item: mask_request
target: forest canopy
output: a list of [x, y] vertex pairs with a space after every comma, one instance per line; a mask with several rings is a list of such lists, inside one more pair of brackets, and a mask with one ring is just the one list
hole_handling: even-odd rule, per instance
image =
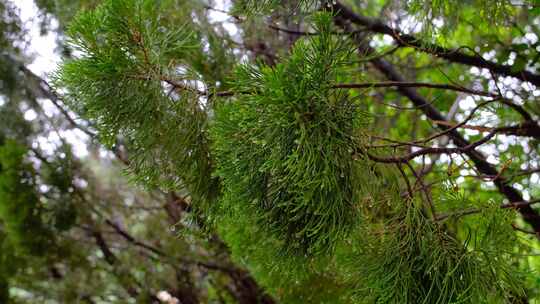
[[[484, 0], [457, 1], [335, 0], [54, 0], [0, 1], [0, 303], [493, 303], [540, 303], [540, 5], [536, 1]], [[35, 42], [54, 39], [51, 51]], [[58, 63], [39, 66], [40, 59]]]

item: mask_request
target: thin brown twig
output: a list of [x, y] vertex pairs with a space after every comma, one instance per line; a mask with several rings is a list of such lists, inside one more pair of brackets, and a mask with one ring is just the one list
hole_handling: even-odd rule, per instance
[[[468, 215], [476, 214], [482, 212], [483, 209], [477, 208], [473, 208], [469, 209], [463, 210], [453, 213], [447, 214], [442, 214], [435, 218], [437, 221], [441, 221], [445, 220], [449, 218], [457, 218]], [[529, 201], [516, 202], [505, 204], [498, 205], [500, 209], [512, 209], [516, 210], [536, 204], [540, 203], [540, 199], [536, 199]]]
[[[500, 96], [492, 93], [475, 90], [447, 84], [439, 84], [418, 82], [385, 81], [387, 82], [375, 82], [357, 83], [335, 84], [330, 87], [333, 89], [351, 89], [370, 88], [393, 87], [421, 87], [456, 91], [466, 93], [473, 95], [500, 98]], [[210, 96], [227, 97], [233, 96], [236, 94], [253, 94], [257, 92], [253, 91], [238, 92], [230, 91], [222, 91], [214, 92], [204, 91], [183, 85], [168, 78], [162, 77], [162, 80], [175, 87], [181, 90], [188, 90], [202, 96], [212, 97]]]
[[540, 236], [540, 232], [530, 231], [519, 227], [515, 224], [513, 223], [511, 224], [514, 230], [518, 231], [523, 233], [530, 234], [538, 236]]
[[415, 158], [423, 155], [432, 154], [444, 154], [461, 153], [470, 151], [487, 142], [497, 134], [496, 129], [480, 140], [463, 147], [447, 148], [432, 147], [419, 150], [402, 156], [390, 157], [381, 157], [370, 154], [366, 150], [365, 154], [372, 160], [376, 162], [385, 163], [405, 163]]
[[384, 82], [374, 82], [362, 83], [340, 84], [333, 85], [332, 88], [346, 88], [350, 89], [359, 88], [368, 88], [391, 87], [410, 87], [408, 88], [419, 87], [441, 89], [454, 91], [461, 92], [473, 95], [489, 97], [500, 98], [498, 94], [491, 93], [467, 88], [460, 86], [449, 84], [441, 84], [421, 82], [413, 82], [391, 81], [386, 81]]

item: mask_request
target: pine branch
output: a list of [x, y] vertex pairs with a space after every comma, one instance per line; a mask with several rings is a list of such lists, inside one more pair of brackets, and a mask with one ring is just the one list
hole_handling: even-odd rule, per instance
[[372, 88], [387, 87], [410, 88], [421, 87], [439, 89], [448, 90], [466, 93], [472, 95], [500, 98], [501, 97], [497, 94], [476, 90], [450, 84], [441, 84], [421, 82], [392, 81], [388, 81], [384, 82], [355, 83], [347, 84], [336, 84], [331, 87], [336, 89], [343, 88]]
[[401, 156], [391, 157], [385, 158], [376, 156], [366, 152], [366, 155], [372, 160], [377, 162], [386, 163], [405, 163], [417, 157], [425, 155], [442, 154], [467, 153], [474, 150], [474, 149], [487, 142], [497, 134], [497, 129], [494, 129], [486, 136], [477, 142], [471, 143], [465, 146], [453, 148], [433, 147], [425, 148], [409, 154]]
[[34, 73], [23, 64], [11, 56], [5, 55], [6, 59], [14, 65], [18, 66], [19, 70], [26, 76], [31, 83], [35, 83], [37, 85], [28, 85], [28, 87], [32, 92], [36, 96], [42, 96], [50, 100], [53, 104], [65, 118], [73, 127], [78, 129], [85, 133], [91, 137], [95, 137], [97, 135], [86, 127], [76, 122], [74, 118], [72, 118], [70, 113], [65, 108], [62, 103], [61, 99], [47, 81]]
[[[493, 176], [498, 176], [498, 171], [494, 166], [487, 162], [484, 156], [473, 148], [468, 148], [471, 144], [466, 140], [456, 130], [452, 130], [447, 134], [459, 148], [466, 148], [463, 152], [472, 160], [478, 170], [483, 174]], [[446, 121], [445, 117], [412, 87], [398, 87], [399, 92], [406, 97], [426, 115], [430, 119], [434, 121]], [[391, 81], [406, 82], [403, 76], [387, 61], [381, 58], [376, 58], [371, 61], [373, 66]], [[513, 187], [507, 183], [506, 179], [500, 177], [493, 181], [499, 190], [510, 202], [519, 202], [523, 201], [521, 193]], [[537, 211], [529, 206], [527, 206], [518, 210], [526, 222], [532, 226], [534, 230], [540, 233], [540, 217]], [[348, 23], [354, 15], [352, 12], [340, 4], [337, 4], [338, 13], [335, 18], [336, 24], [345, 30], [352, 31]], [[354, 36], [358, 45], [358, 50], [363, 54], [370, 54], [374, 53], [374, 49], [370, 47], [357, 35]], [[436, 125], [443, 130], [449, 129], [449, 127], [440, 124]]]
[[[500, 98], [498, 94], [491, 93], [467, 88], [455, 85], [447, 84], [441, 84], [421, 82], [391, 81], [387, 81], [384, 82], [347, 83], [335, 84], [330, 86], [331, 89], [352, 89], [393, 87], [402, 88], [415, 88], [420, 87], [438, 89], [447, 90], [465, 93], [472, 95], [483, 96], [487, 97]], [[217, 92], [205, 91], [185, 85], [164, 77], [162, 80], [166, 82], [175, 88], [180, 91], [188, 91], [196, 94], [200, 96], [211, 97], [215, 96], [218, 97], [231, 97], [238, 93], [231, 91], [219, 91]], [[257, 94], [257, 91], [243, 91], [239, 94]]]
[[[450, 218], [457, 218], [468, 215], [476, 214], [482, 212], [483, 209], [477, 208], [472, 208], [470, 209], [458, 211], [454, 213], [448, 214], [441, 214], [434, 219], [438, 221], [442, 221]], [[507, 204], [503, 204], [499, 205], [499, 208], [504, 209], [518, 209], [531, 206], [532, 205], [540, 203], [540, 199], [533, 200], [520, 202], [516, 202]]]
[[538, 237], [540, 237], [540, 232], [532, 231], [527, 230], [519, 227], [515, 224], [512, 224], [513, 229], [517, 231], [519, 231], [523, 233], [535, 235]]
[[130, 243], [148, 250], [154, 253], [159, 256], [167, 256], [164, 252], [159, 249], [155, 247], [142, 242], [136, 239], [132, 236], [130, 234], [117, 224], [106, 218], [105, 222], [107, 225], [113, 228], [115, 232], [116, 232], [126, 240]]
[[438, 45], [426, 42], [412, 35], [405, 34], [399, 29], [390, 27], [380, 20], [360, 15], [354, 12], [349, 8], [337, 1], [333, 1], [333, 9], [340, 17], [353, 23], [361, 26], [370, 31], [391, 36], [398, 45], [406, 47], [412, 47], [418, 50], [452, 62], [480, 68], [485, 68], [497, 74], [514, 77], [521, 80], [530, 82], [537, 86], [540, 86], [540, 75], [526, 70], [518, 71], [514, 71], [512, 66], [500, 64], [485, 59], [479, 54], [470, 55], [463, 52], [459, 49], [448, 49]]

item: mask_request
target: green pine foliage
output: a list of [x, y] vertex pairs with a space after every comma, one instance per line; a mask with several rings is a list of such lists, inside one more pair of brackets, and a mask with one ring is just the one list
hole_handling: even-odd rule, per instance
[[239, 263], [247, 267], [261, 285], [281, 302], [286, 303], [351, 303], [353, 294], [355, 289], [354, 282], [344, 279], [344, 272], [340, 271], [331, 255], [308, 256], [301, 254], [293, 255], [282, 250], [284, 246], [284, 240], [275, 235], [268, 233], [246, 209], [246, 207], [228, 199], [227, 193], [222, 201], [231, 203], [224, 205], [218, 224], [218, 232], [230, 247], [234, 259]]
[[217, 174], [223, 179], [225, 189], [231, 193], [231, 201], [241, 204], [259, 217], [259, 222], [270, 231], [284, 240], [287, 249], [314, 252], [330, 247], [334, 241], [343, 238], [357, 224], [359, 194], [362, 181], [359, 173], [364, 163], [353, 159], [352, 154], [360, 144], [359, 113], [357, 105], [344, 91], [331, 89], [347, 62], [352, 49], [346, 41], [330, 34], [331, 15], [321, 14], [315, 20], [315, 27], [321, 35], [297, 43], [288, 59], [274, 67], [245, 65], [239, 67], [234, 77], [234, 91], [238, 95], [233, 102], [226, 102], [216, 110], [216, 120], [212, 127], [213, 150], [218, 160]]
[[504, 246], [506, 242], [499, 244], [492, 240], [507, 238], [511, 220], [508, 216], [508, 212], [497, 209], [482, 214], [481, 217], [491, 222], [491, 226], [506, 222], [509, 228], [502, 232], [488, 225], [486, 230], [469, 230], [468, 238], [462, 243], [443, 224], [431, 221], [419, 207], [411, 204], [377, 229], [365, 232], [364, 246], [358, 248], [358, 255], [351, 258], [358, 267], [359, 289], [359, 296], [369, 298], [368, 302], [389, 303], [505, 303], [506, 299], [516, 296], [520, 297], [524, 295], [513, 261], [511, 247]]
[[160, 15], [160, 7], [167, 4], [149, 1], [122, 0], [118, 1], [107, 1], [96, 10], [80, 14], [69, 28], [70, 44], [80, 55], [64, 65], [57, 75], [56, 84], [67, 89], [69, 93], [68, 99], [73, 109], [95, 122], [102, 141], [110, 146], [114, 145], [119, 136], [126, 142], [134, 153], [129, 155], [132, 168], [139, 180], [148, 185], [169, 188], [186, 186], [194, 198], [209, 198], [215, 194], [217, 184], [212, 178], [207, 139], [205, 135], [207, 115], [202, 109], [203, 104], [193, 89], [188, 89], [191, 83], [185, 84], [186, 90], [172, 92], [170, 86], [182, 86], [185, 80], [194, 80], [193, 72], [186, 63], [201, 47], [196, 35], [186, 26], [178, 26]]
[[[465, 221], [453, 215], [442, 221], [426, 216], [424, 202], [410, 196], [393, 167], [373, 164], [362, 155], [368, 138], [366, 128], [371, 119], [361, 111], [361, 102], [347, 90], [334, 88], [334, 84], [348, 82], [354, 51], [347, 36], [334, 34], [332, 14], [317, 13], [312, 17], [314, 34], [297, 41], [289, 54], [274, 66], [240, 64], [225, 87], [232, 88], [226, 99], [211, 95], [226, 72], [217, 62], [232, 59], [224, 52], [215, 52], [208, 61], [202, 45], [219, 45], [214, 38], [204, 40], [190, 24], [179, 26], [161, 13], [175, 1], [125, 0], [107, 0], [97, 10], [80, 14], [69, 28], [70, 43], [78, 52], [77, 58], [65, 62], [57, 76], [56, 85], [65, 90], [67, 100], [73, 110], [94, 122], [102, 141], [113, 148], [118, 140], [125, 142], [134, 154], [128, 156], [137, 180], [148, 185], [187, 192], [200, 204], [238, 262], [242, 263], [273, 296], [284, 303], [496, 303], [523, 296], [514, 263], [515, 238], [511, 230], [512, 214], [492, 204], [477, 204], [480, 214]], [[446, 195], [435, 196], [435, 204], [448, 206], [447, 212], [453, 212], [452, 207], [463, 203], [460, 196], [447, 191]], [[67, 181], [50, 174], [51, 183], [64, 192], [71, 186]], [[197, 85], [201, 83], [210, 90], [202, 92]]]

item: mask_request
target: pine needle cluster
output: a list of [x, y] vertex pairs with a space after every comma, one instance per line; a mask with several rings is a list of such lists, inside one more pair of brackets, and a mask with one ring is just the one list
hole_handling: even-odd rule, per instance
[[282, 237], [289, 249], [316, 251], [329, 247], [333, 241], [343, 238], [358, 219], [357, 205], [361, 180], [359, 176], [360, 162], [354, 162], [352, 155], [359, 143], [359, 109], [346, 93], [332, 88], [348, 60], [352, 49], [346, 41], [331, 35], [331, 15], [321, 14], [316, 17], [314, 24], [320, 35], [297, 43], [288, 59], [274, 67], [262, 65], [241, 65], [235, 73], [233, 87], [238, 96], [234, 101], [218, 107], [212, 130], [215, 154], [218, 160], [218, 174], [223, 180], [226, 191], [231, 192], [231, 200], [244, 205], [255, 212], [264, 226], [273, 233]]
[[[507, 229], [470, 230], [466, 242], [460, 242], [446, 225], [429, 220], [420, 207], [412, 203], [407, 207], [402, 207], [395, 217], [376, 229], [364, 233], [363, 245], [357, 255], [352, 255], [351, 259], [358, 269], [356, 277], [361, 278], [357, 295], [369, 302], [384, 303], [502, 303], [507, 299], [524, 296], [512, 260], [512, 247], [503, 246], [506, 242], [498, 243], [493, 240], [511, 237]], [[492, 224], [483, 227], [498, 226], [503, 222], [509, 224], [510, 219], [508, 211], [492, 208], [479, 216]]]
[[179, 26], [159, 13], [168, 2], [123, 0], [119, 1], [106, 1], [94, 11], [84, 12], [77, 17], [68, 30], [69, 42], [79, 56], [64, 64], [56, 77], [56, 85], [67, 90], [66, 97], [72, 108], [95, 123], [102, 141], [113, 148], [120, 139], [135, 153], [129, 156], [130, 165], [138, 180], [147, 185], [169, 188], [188, 188], [194, 199], [205, 199], [214, 194], [217, 182], [211, 178], [211, 166], [206, 135], [206, 125], [207, 115], [192, 83], [198, 78], [189, 67], [189, 61], [201, 48], [197, 35], [187, 26]]

